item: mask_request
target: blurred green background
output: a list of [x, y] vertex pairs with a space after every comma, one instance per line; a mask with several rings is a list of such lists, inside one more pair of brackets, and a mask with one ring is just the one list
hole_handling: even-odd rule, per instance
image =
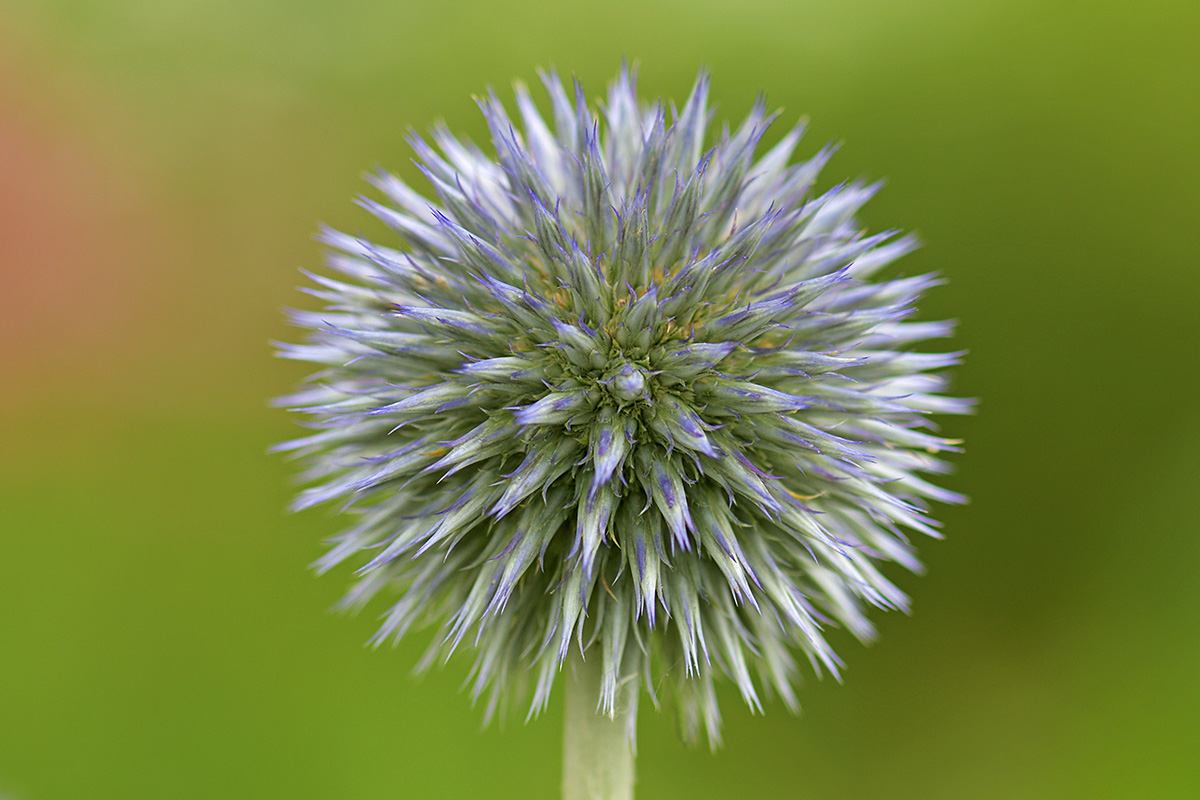
[[829, 140], [844, 141], [825, 182], [861, 175], [889, 182], [863, 215], [869, 227], [915, 229], [927, 244], [900, 269], [941, 271], [950, 281], [924, 302], [924, 318], [959, 317], [958, 345], [971, 350], [955, 390], [983, 398], [979, 415], [944, 424], [969, 446], [950, 485], [971, 495], [972, 505], [943, 511], [948, 540], [922, 542], [926, 577], [890, 573], [915, 599], [915, 614], [878, 616], [883, 639], [869, 650], [836, 635], [847, 682], [809, 680], [798, 719], [776, 704], [755, 718], [726, 690], [727, 746], [717, 755], [679, 745], [668, 713], [641, 716], [639, 798], [1200, 798], [1200, 336], [1200, 5], [1190, 2], [1113, 2], [802, 0], [443, 3], [231, 0], [3, 0], [0, 17], [0, 796], [17, 799], [548, 797], [557, 793], [561, 712], [484, 731], [460, 687], [465, 661], [413, 680], [420, 637], [395, 651], [365, 649], [374, 614], [344, 620], [329, 613], [347, 575], [315, 579], [307, 567], [339, 524], [330, 511], [285, 514], [294, 468], [264, 449], [298, 430], [266, 400], [289, 390], [306, 370], [271, 358], [268, 340], [293, 338], [280, 309], [308, 301], [293, 289], [323, 257], [312, 237], [319, 220], [351, 231], [376, 230], [351, 202], [376, 164], [417, 180], [403, 134], [440, 118], [479, 141], [486, 131], [470, 96], [555, 64], [598, 96], [624, 57], [640, 61], [642, 94], [683, 99], [700, 64], [711, 67], [720, 119], [740, 117], [760, 89], [786, 116], [811, 115], [807, 154]]

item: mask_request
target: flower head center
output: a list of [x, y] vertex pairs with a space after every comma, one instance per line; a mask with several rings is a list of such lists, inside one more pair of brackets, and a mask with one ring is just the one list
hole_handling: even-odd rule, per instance
[[646, 398], [649, 381], [646, 372], [636, 365], [625, 362], [612, 377], [609, 386], [611, 392], [618, 401], [623, 404], [629, 404]]

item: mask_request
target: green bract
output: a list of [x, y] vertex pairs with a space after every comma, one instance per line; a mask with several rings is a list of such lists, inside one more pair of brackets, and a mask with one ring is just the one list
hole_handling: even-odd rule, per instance
[[493, 94], [480, 103], [491, 130], [494, 158], [442, 128], [412, 142], [436, 203], [385, 172], [371, 178], [388, 203], [361, 203], [397, 232], [394, 248], [332, 231], [323, 233], [340, 280], [314, 276], [325, 311], [294, 313], [296, 323], [311, 330], [307, 344], [283, 346], [282, 355], [323, 365], [308, 386], [283, 402], [308, 416], [314, 434], [282, 446], [309, 459], [311, 483], [297, 507], [338, 500], [355, 520], [318, 564], [324, 570], [349, 559], [358, 577], [345, 602], [357, 608], [378, 595], [392, 599], [376, 640], [399, 637], [416, 623], [441, 624], [428, 661], [465, 643], [474, 648], [473, 691], [489, 695], [488, 714], [514, 694], [544, 708], [569, 647], [603, 662], [602, 710], [635, 703], [641, 688], [670, 695], [689, 736], [720, 737], [713, 679], [725, 674], [756, 708], [763, 689], [795, 706], [796, 654], [836, 674], [839, 662], [821, 634], [823, 625], [842, 625], [863, 640], [873, 635], [865, 607], [905, 607], [906, 597], [877, 570], [881, 561], [919, 567], [903, 530], [934, 534], [924, 501], [963, 499], [916, 476], [947, 469], [932, 453], [956, 448], [928, 430], [927, 414], [966, 412], [969, 403], [937, 394], [958, 354], [910, 353], [912, 343], [950, 333], [950, 323], [906, 321], [933, 276], [878, 279], [880, 271], [915, 245], [910, 238], [862, 234], [852, 216], [876, 188], [851, 182], [817, 196], [812, 186], [830, 151], [790, 164], [800, 127], [759, 156], [755, 148], [771, 120], [760, 103], [740, 126], [708, 145], [707, 79], [703, 74], [681, 112], [639, 104], [630, 73], [613, 83], [599, 120], [577, 86], [572, 100], [556, 76], [545, 76], [553, 115], [548, 123], [518, 85], [519, 126]]

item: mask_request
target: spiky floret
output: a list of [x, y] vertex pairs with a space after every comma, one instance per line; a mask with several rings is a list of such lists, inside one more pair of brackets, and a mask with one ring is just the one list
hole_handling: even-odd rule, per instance
[[801, 125], [759, 157], [756, 148], [772, 119], [760, 101], [740, 126], [706, 149], [708, 79], [703, 73], [681, 111], [638, 103], [632, 74], [622, 72], [597, 117], [576, 84], [573, 98], [554, 74], [543, 76], [553, 110], [552, 124], [542, 117], [524, 86], [516, 86], [519, 128], [493, 93], [481, 100], [496, 158], [438, 127], [431, 143], [413, 136], [418, 165], [437, 193], [435, 204], [387, 172], [370, 178], [391, 205], [364, 198], [361, 204], [399, 234], [398, 250], [327, 229], [331, 267], [345, 279], [312, 276], [326, 311], [294, 313], [296, 323], [311, 330], [307, 345], [282, 345], [282, 356], [324, 365], [307, 387], [282, 402], [309, 415], [314, 434], [280, 447], [309, 458], [311, 482], [297, 508], [340, 499], [357, 518], [319, 562], [321, 571], [348, 560], [360, 565], [345, 605], [358, 608], [379, 593], [395, 597], [375, 641], [399, 638], [416, 622], [444, 626], [426, 660], [449, 654], [465, 640], [474, 647], [473, 693], [489, 695], [489, 716], [514, 692], [543, 709], [564, 658], [572, 646], [603, 662], [600, 708], [635, 703], [641, 687], [671, 693], [688, 737], [720, 738], [713, 678], [727, 675], [754, 708], [763, 689], [795, 708], [796, 653], [836, 675], [839, 663], [822, 634], [822, 625], [839, 624], [863, 640], [873, 635], [865, 607], [904, 608], [908, 599], [876, 568], [883, 561], [919, 568], [903, 529], [937, 535], [925, 501], [959, 502], [962, 498], [917, 476], [947, 469], [933, 454], [956, 447], [929, 431], [928, 413], [964, 413], [968, 402], [943, 396], [941, 371], [960, 355], [911, 352], [910, 344], [950, 334], [949, 322], [908, 322], [916, 298], [937, 281], [931, 275], [877, 280], [881, 270], [915, 246], [910, 237], [862, 234], [852, 216], [877, 187], [849, 182], [817, 196], [813, 183], [832, 150], [789, 164]]

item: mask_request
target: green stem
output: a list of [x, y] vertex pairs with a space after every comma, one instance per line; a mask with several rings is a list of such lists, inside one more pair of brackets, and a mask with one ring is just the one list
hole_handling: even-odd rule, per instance
[[633, 721], [629, 716], [637, 710], [618, 706], [612, 718], [597, 711], [603, 669], [599, 652], [593, 648], [587, 661], [574, 648], [566, 663], [566, 686], [563, 785], [563, 800], [633, 800], [634, 754], [628, 732]]

